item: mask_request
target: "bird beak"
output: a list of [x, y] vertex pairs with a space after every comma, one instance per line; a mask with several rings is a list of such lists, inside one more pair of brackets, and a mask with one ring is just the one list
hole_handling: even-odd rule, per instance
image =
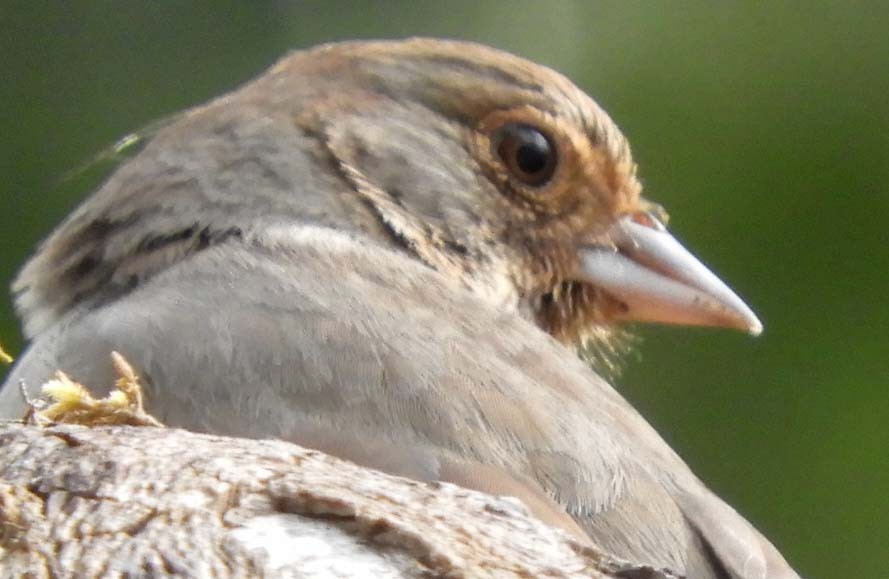
[[580, 279], [603, 290], [626, 305], [626, 311], [618, 314], [617, 319], [625, 321], [650, 322], [683, 325], [727, 327], [742, 330], [758, 336], [764, 328], [754, 312], [722, 281], [666, 231], [665, 227], [651, 215], [645, 213], [624, 217], [612, 227], [607, 236], [607, 246], [585, 246], [581, 251]]

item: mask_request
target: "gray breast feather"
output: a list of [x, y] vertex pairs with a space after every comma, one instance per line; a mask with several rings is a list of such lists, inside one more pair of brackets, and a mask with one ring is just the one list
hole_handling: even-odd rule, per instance
[[[145, 379], [148, 409], [167, 425], [235, 436], [281, 438], [326, 450], [377, 468], [420, 479], [445, 478], [443, 466], [475, 461], [530, 482], [565, 508], [589, 534], [620, 555], [689, 572], [702, 565], [695, 577], [718, 576], [701, 562], [710, 543], [733, 577], [762, 577], [773, 548], [740, 517], [708, 492], [646, 422], [610, 387], [571, 353], [521, 317], [490, 307], [480, 298], [450, 285], [432, 270], [389, 249], [369, 248], [345, 235], [308, 228], [257, 244], [227, 243], [198, 253], [124, 297], [89, 312], [74, 312], [38, 337], [10, 375], [0, 397], [0, 415], [17, 418], [24, 410], [15, 385], [23, 379], [32, 392], [58, 368], [98, 391], [112, 383], [108, 352], [119, 350]], [[512, 487], [483, 484], [488, 489]]]

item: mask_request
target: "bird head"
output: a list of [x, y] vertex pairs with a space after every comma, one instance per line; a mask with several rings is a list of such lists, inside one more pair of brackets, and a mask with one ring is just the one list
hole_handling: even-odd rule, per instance
[[285, 76], [311, 67], [323, 78], [337, 79], [337, 91], [319, 91], [314, 101], [297, 115], [306, 126], [320, 132], [341, 170], [389, 229], [394, 243], [402, 244], [420, 259], [500, 306], [514, 306], [559, 340], [579, 346], [592, 337], [607, 336], [619, 322], [647, 322], [736, 328], [757, 335], [763, 326], [744, 302], [666, 231], [666, 211], [642, 197], [629, 144], [616, 125], [596, 103], [562, 75], [512, 55], [476, 44], [420, 39], [403, 42], [337, 44], [282, 61], [270, 74]]
[[619, 323], [631, 321], [731, 327], [757, 334], [762, 327], [749, 307], [666, 231], [664, 210], [643, 198], [628, 142], [610, 117], [590, 98], [559, 73], [504, 52], [467, 42], [418, 39], [404, 41], [335, 43], [289, 55], [257, 79], [234, 92], [175, 118], [54, 232], [22, 272], [14, 286], [27, 333], [31, 336], [80, 303], [100, 303], [134, 288], [159, 271], [217, 243], [261, 239], [268, 227], [309, 222], [354, 231], [407, 253], [500, 308], [515, 310], [567, 345], [582, 345], [591, 338], [607, 337]]

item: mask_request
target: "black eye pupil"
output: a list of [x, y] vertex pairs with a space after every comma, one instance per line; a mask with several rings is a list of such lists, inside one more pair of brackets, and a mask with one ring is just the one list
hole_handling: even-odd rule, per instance
[[540, 186], [546, 183], [553, 175], [556, 165], [556, 152], [550, 140], [538, 129], [529, 125], [518, 123], [511, 123], [503, 126], [495, 133], [493, 141], [496, 153], [513, 177], [528, 185]]
[[549, 153], [548, 147], [542, 147], [535, 143], [533, 144], [526, 144], [520, 147], [516, 154], [516, 162], [518, 167], [524, 172], [530, 174], [535, 174], [545, 169], [547, 164]]

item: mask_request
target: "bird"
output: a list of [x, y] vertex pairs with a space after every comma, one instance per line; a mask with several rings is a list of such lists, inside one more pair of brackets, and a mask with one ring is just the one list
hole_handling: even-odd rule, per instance
[[614, 555], [695, 578], [776, 579], [799, 577], [775, 547], [735, 510], [715, 495], [595, 367], [621, 350], [623, 328], [630, 322], [722, 327], [758, 334], [763, 327], [749, 306], [666, 230], [666, 211], [644, 197], [628, 140], [604, 110], [575, 84], [554, 70], [488, 46], [458, 40], [412, 39], [335, 42], [289, 53], [250, 83], [169, 119], [40, 245], [12, 284], [14, 299], [28, 345], [0, 391], [0, 418], [19, 418], [26, 408], [18, 384], [35, 393], [58, 369], [92, 387], [113, 384], [108, 352], [119, 351], [141, 375], [149, 411], [166, 425], [219, 435], [286, 440], [396, 475], [518, 497], [536, 517]]

